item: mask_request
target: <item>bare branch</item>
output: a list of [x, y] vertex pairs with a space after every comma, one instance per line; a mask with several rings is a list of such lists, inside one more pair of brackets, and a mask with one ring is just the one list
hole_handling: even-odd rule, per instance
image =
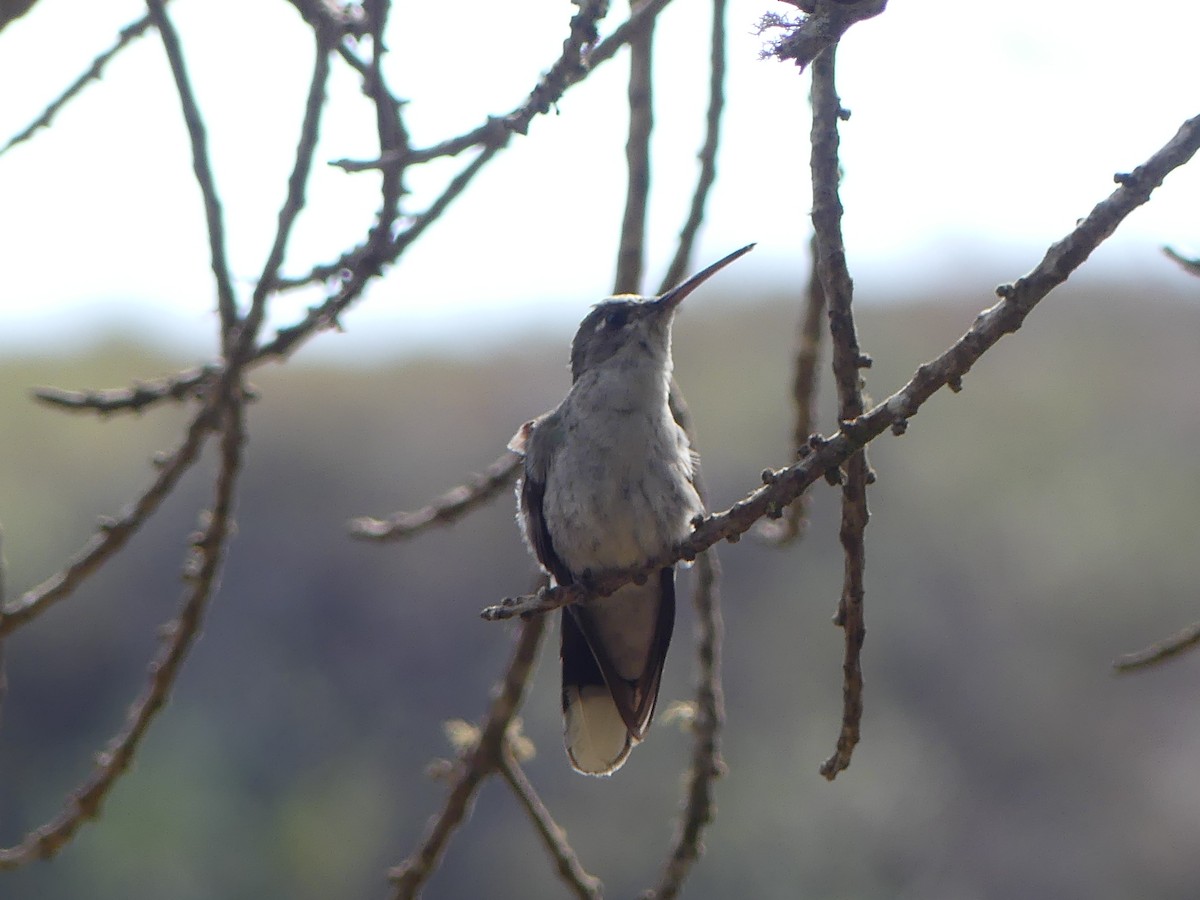
[[185, 577], [190, 583], [178, 619], [163, 628], [164, 643], [148, 667], [148, 681], [141, 695], [130, 708], [125, 725], [97, 757], [97, 765], [87, 780], [72, 794], [58, 816], [28, 834], [18, 845], [0, 850], [0, 869], [12, 869], [37, 859], [49, 859], [67, 844], [84, 822], [99, 817], [103, 802], [119, 777], [127, 771], [154, 718], [163, 709], [186, 654], [199, 633], [205, 610], [214, 590], [226, 542], [231, 531], [234, 489], [241, 465], [244, 428], [242, 405], [231, 392], [222, 402], [222, 436], [220, 468], [216, 480], [214, 503], [203, 531], [192, 538], [192, 555], [185, 568]]
[[[607, 12], [608, 0], [588, 0], [571, 20], [570, 31], [559, 57], [521, 105], [505, 115], [488, 117], [485, 123], [464, 134], [429, 147], [412, 149], [406, 162], [417, 163], [457, 154], [476, 146], [495, 148], [505, 146], [513, 133], [525, 134], [533, 118], [550, 110], [572, 86], [583, 80], [598, 66], [612, 57], [655, 18], [671, 0], [648, 0], [607, 38], [597, 44], [597, 23]], [[396, 154], [382, 154], [379, 159], [367, 161], [340, 160], [332, 163], [348, 171], [359, 171], [396, 165], [402, 159]]]
[[[792, 395], [795, 411], [793, 442], [798, 458], [807, 448], [808, 437], [815, 432], [816, 410], [817, 371], [826, 307], [825, 297], [817, 267], [816, 233], [810, 240], [811, 267], [806, 292], [805, 309], [798, 328], [792, 386]], [[787, 506], [779, 520], [765, 520], [759, 523], [759, 534], [767, 540], [782, 546], [800, 537], [806, 524], [808, 494], [804, 493]]]
[[1139, 651], [1124, 655], [1114, 661], [1113, 668], [1122, 673], [1150, 667], [1164, 662], [1191, 649], [1200, 643], [1200, 621], [1181, 630], [1161, 641]]
[[521, 465], [520, 456], [507, 452], [487, 467], [484, 472], [451, 489], [415, 512], [397, 512], [385, 519], [362, 517], [351, 520], [349, 524], [350, 533], [356, 537], [380, 541], [406, 539], [414, 536], [434, 525], [449, 525], [491, 500], [513, 483]]
[[[862, 415], [864, 407], [860, 369], [867, 367], [869, 359], [860, 351], [852, 309], [853, 285], [846, 262], [841, 225], [843, 209], [839, 194], [840, 171], [838, 121], [845, 116], [835, 86], [836, 43], [817, 56], [812, 68], [812, 95], [811, 164], [813, 191], [812, 217], [816, 250], [816, 266], [823, 294], [827, 300], [832, 348], [832, 365], [838, 396], [838, 421], [850, 421]], [[839, 535], [845, 558], [844, 585], [834, 620], [844, 631], [845, 644], [842, 723], [835, 753], [821, 767], [822, 774], [830, 780], [849, 765], [851, 754], [859, 739], [863, 684], [860, 655], [865, 632], [863, 613], [865, 556], [864, 531], [869, 518], [866, 490], [870, 476], [865, 447], [847, 460], [842, 488], [842, 508]]]
[[522, 623], [513, 656], [500, 684], [493, 690], [493, 700], [476, 746], [459, 759], [451, 775], [450, 792], [441, 810], [432, 822], [429, 832], [415, 852], [404, 862], [389, 872], [395, 900], [415, 897], [439, 864], [443, 853], [454, 832], [469, 814], [476, 793], [486, 778], [498, 771], [508, 726], [522, 703], [544, 629], [544, 617], [534, 617]]
[[218, 305], [222, 331], [222, 349], [228, 355], [238, 319], [235, 296], [226, 253], [222, 210], [208, 156], [206, 131], [200, 111], [190, 84], [179, 38], [165, 11], [165, 0], [147, 0], [150, 19], [159, 31], [178, 93], [191, 144], [195, 177], [203, 197], [208, 230], [211, 264], [216, 284]]
[[337, 35], [332, 29], [318, 26], [314, 30], [316, 41], [314, 65], [293, 169], [289, 178], [287, 195], [280, 213], [275, 238], [252, 296], [250, 309], [242, 326], [238, 344], [238, 357], [246, 356], [251, 350], [265, 315], [268, 296], [272, 290], [285, 256], [288, 241], [295, 223], [306, 202], [305, 194], [307, 182], [312, 168], [314, 152], [320, 133], [320, 122], [326, 94], [326, 87], [330, 74], [330, 49]]
[[496, 148], [486, 148], [454, 178], [443, 192], [425, 212], [413, 218], [410, 226], [393, 240], [386, 251], [376, 251], [371, 242], [353, 251], [332, 267], [319, 267], [303, 281], [336, 278], [342, 278], [339, 288], [321, 305], [309, 309], [304, 319], [278, 331], [273, 339], [259, 348], [253, 361], [257, 363], [267, 358], [287, 356], [301, 343], [322, 329], [336, 327], [339, 315], [357, 299], [370, 280], [377, 275], [385, 263], [391, 263], [444, 212], [495, 154]]
[[698, 155], [700, 170], [688, 214], [681, 231], [675, 255], [668, 267], [658, 293], [663, 293], [682, 281], [687, 272], [697, 233], [703, 221], [707, 197], [716, 178], [716, 160], [720, 138], [720, 126], [724, 103], [724, 85], [726, 70], [726, 31], [725, 26], [726, 0], [713, 0], [709, 74], [709, 95], [704, 142]]
[[852, 421], [843, 422], [840, 430], [828, 439], [813, 437], [806, 457], [788, 468], [763, 473], [764, 484], [723, 512], [699, 518], [695, 531], [665, 557], [648, 561], [645, 565], [592, 575], [587, 586], [580, 584], [547, 588], [516, 598], [509, 598], [482, 611], [484, 619], [495, 620], [545, 612], [591, 596], [606, 596], [621, 586], [681, 559], [691, 559], [723, 539], [735, 542], [761, 518], [777, 514], [824, 474], [842, 465], [851, 455], [889, 429], [900, 435], [923, 404], [946, 385], [961, 387], [961, 380], [978, 359], [1004, 336], [1018, 330], [1031, 310], [1054, 289], [1066, 280], [1133, 210], [1145, 203], [1170, 172], [1188, 162], [1200, 147], [1200, 116], [1186, 121], [1172, 139], [1134, 172], [1115, 176], [1120, 186], [1099, 204], [1064, 238], [1050, 247], [1037, 267], [1014, 283], [996, 288], [1001, 301], [979, 314], [968, 331], [934, 360], [919, 367], [910, 380], [893, 395]]
[[698, 556], [693, 601], [697, 614], [697, 643], [698, 675], [695, 718], [692, 725], [694, 739], [692, 761], [687, 777], [687, 793], [678, 831], [658, 886], [643, 896], [665, 900], [678, 895], [687, 876], [703, 851], [702, 832], [715, 818], [714, 782], [726, 773], [720, 750], [720, 733], [725, 721], [721, 672], [721, 649], [724, 632], [719, 593], [720, 568], [715, 552], [710, 550]]
[[525, 774], [506, 740], [500, 756], [499, 771], [532, 821], [547, 851], [555, 862], [559, 875], [576, 896], [586, 900], [598, 900], [602, 895], [600, 881], [584, 870], [574, 850], [567, 841], [565, 832], [554, 820]]
[[70, 391], [52, 387], [36, 388], [33, 393], [36, 399], [56, 408], [81, 412], [96, 412], [102, 415], [128, 411], [137, 412], [165, 400], [185, 401], [199, 396], [203, 391], [203, 386], [219, 375], [222, 369], [214, 364], [183, 371], [172, 376], [148, 382], [140, 382], [129, 388], [80, 391]]
[[[614, 289], [614, 294], [635, 294], [640, 292], [644, 257], [646, 213], [650, 187], [650, 140], [653, 127], [653, 20], [630, 41], [630, 73], [627, 91], [629, 122], [625, 149], [627, 178], [626, 198], [619, 241]], [[632, 11], [636, 11], [642, 0], [630, 0]]]
[[150, 487], [117, 518], [103, 520], [99, 529], [63, 569], [6, 606], [0, 619], [0, 636], [11, 632], [30, 621], [58, 601], [70, 595], [84, 580], [118, 552], [172, 491], [182, 476], [198, 458], [200, 449], [214, 426], [214, 413], [211, 400], [196, 415], [177, 449], [159, 463], [159, 472]]
[[[41, 115], [22, 131], [11, 138], [0, 150], [0, 156], [15, 146], [30, 139], [39, 129], [50, 126], [55, 116], [93, 80], [100, 80], [105, 66], [125, 47], [151, 27], [151, 18], [147, 15], [122, 29], [115, 44], [103, 53], [96, 57], [89, 69], [81, 75], [58, 97], [45, 109]], [[2, 28], [6, 17], [0, 13], [0, 28]]]

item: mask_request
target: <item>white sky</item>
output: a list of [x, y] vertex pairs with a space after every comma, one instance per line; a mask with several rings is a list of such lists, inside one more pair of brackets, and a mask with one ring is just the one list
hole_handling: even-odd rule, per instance
[[[1113, 187], [1112, 173], [1138, 165], [1200, 109], [1200, 4], [1151, 0], [1126, 8], [1087, 0], [1021, 0], [985, 5], [944, 0], [893, 0], [882, 16], [852, 28], [839, 54], [839, 91], [854, 117], [842, 127], [847, 244], [861, 299], [908, 294], [987, 264], [976, 288], [982, 305], [997, 279], [1016, 277]], [[158, 38], [151, 31], [123, 53], [46, 131], [0, 158], [0, 255], [7, 263], [0, 299], [0, 346], [62, 347], [115, 323], [212, 345], [215, 328], [203, 214], [172, 83]], [[349, 334], [318, 338], [317, 355], [346, 355], [508, 335], [535, 322], [567, 339], [586, 307], [609, 291], [624, 190], [624, 55], [566, 94], [557, 114], [538, 118], [345, 320]], [[246, 296], [273, 236], [312, 65], [308, 31], [283, 0], [177, 0], [170, 4], [205, 112], [235, 273]], [[791, 66], [757, 59], [763, 40], [752, 32], [760, 13], [791, 8], [768, 0], [730, 0], [727, 108], [719, 174], [695, 266], [753, 240], [760, 245], [735, 271], [749, 287], [803, 278], [807, 236], [808, 80]], [[405, 114], [415, 145], [433, 144], [516, 106], [559, 51], [573, 7], [565, 0], [437, 3], [397, 2], [391, 29], [391, 86], [410, 101]], [[654, 189], [650, 229], [651, 289], [668, 260], [694, 184], [706, 97], [707, 3], [676, 0], [659, 21]], [[32, 13], [0, 32], [0, 141], [21, 129], [145, 8], [138, 0], [39, 0]], [[330, 259], [361, 237], [376, 207], [376, 176], [344, 174], [323, 161], [373, 155], [370, 109], [343, 65], [338, 65], [307, 211], [292, 243], [290, 272]], [[1200, 162], [1177, 173], [1089, 264], [1093, 273], [1187, 280], [1157, 253], [1163, 243], [1200, 253]], [[417, 209], [462, 161], [409, 178]], [[317, 297], [312, 294], [281, 299], [271, 321], [285, 325]], [[623, 18], [624, 3], [614, 2], [607, 31]]]

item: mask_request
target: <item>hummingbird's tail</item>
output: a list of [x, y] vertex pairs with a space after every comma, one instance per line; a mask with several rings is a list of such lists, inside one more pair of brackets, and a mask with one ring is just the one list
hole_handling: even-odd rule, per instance
[[567, 752], [575, 769], [585, 774], [608, 775], [620, 767], [649, 728], [656, 703], [663, 666], [673, 630], [675, 613], [674, 568], [663, 568], [659, 577], [650, 579], [645, 585], [626, 585], [611, 596], [564, 609], [562, 619], [562, 698]]

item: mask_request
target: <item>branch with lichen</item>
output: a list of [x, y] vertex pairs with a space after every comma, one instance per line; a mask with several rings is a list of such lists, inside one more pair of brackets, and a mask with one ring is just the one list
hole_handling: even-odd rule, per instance
[[760, 34], [776, 29], [786, 31], [783, 36], [773, 41], [763, 53], [763, 57], [773, 57], [782, 61], [791, 61], [803, 69], [819, 57], [822, 52], [835, 45], [854, 23], [879, 15], [886, 8], [887, 0], [786, 0], [802, 11], [796, 19], [769, 13], [760, 18], [758, 29]]

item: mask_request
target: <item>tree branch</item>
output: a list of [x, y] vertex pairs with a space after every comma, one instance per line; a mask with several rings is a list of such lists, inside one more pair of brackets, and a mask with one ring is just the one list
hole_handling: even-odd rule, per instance
[[34, 388], [33, 394], [36, 399], [52, 407], [77, 412], [94, 412], [104, 415], [127, 411], [138, 412], [165, 400], [185, 401], [200, 396], [204, 385], [220, 374], [222, 368], [212, 364], [186, 370], [171, 376], [147, 382], [139, 382], [130, 388], [72, 391], [51, 387]]
[[1164, 662], [1191, 649], [1200, 643], [1200, 622], [1197, 622], [1142, 650], [1124, 655], [1114, 661], [1113, 668], [1121, 673], [1147, 668]]
[[[41, 115], [23, 130], [9, 139], [0, 150], [1, 156], [13, 147], [31, 138], [39, 129], [50, 126], [55, 116], [91, 82], [100, 80], [107, 64], [122, 50], [151, 27], [151, 17], [147, 15], [125, 27], [118, 34], [118, 38], [114, 45], [95, 58], [88, 70], [81, 75], [43, 111]], [[0, 29], [4, 23], [4, 15], [0, 13]]]
[[241, 329], [238, 345], [238, 357], [244, 357], [252, 351], [255, 339], [265, 316], [268, 297], [273, 289], [286, 252], [287, 244], [295, 223], [306, 202], [305, 196], [307, 181], [311, 172], [315, 148], [320, 134], [320, 123], [330, 72], [330, 52], [337, 35], [332, 29], [315, 25], [314, 32], [316, 41], [314, 65], [292, 173], [289, 178], [286, 198], [280, 213], [274, 241], [251, 299], [251, 306]]
[[433, 874], [452, 835], [469, 814], [476, 793], [486, 778], [498, 771], [507, 730], [522, 702], [546, 622], [543, 617], [536, 617], [522, 623], [513, 656], [500, 684], [494, 690], [492, 703], [476, 746], [458, 760], [452, 773], [450, 791], [442, 809], [434, 819], [426, 836], [419, 847], [405, 862], [391, 870], [389, 877], [393, 884], [393, 897], [397, 900], [416, 897], [425, 881]]
[[1200, 276], [1200, 258], [1190, 258], [1183, 255], [1168, 246], [1162, 248], [1164, 254], [1182, 267], [1189, 274]]
[[[627, 91], [629, 122], [625, 150], [627, 177], [627, 189], [619, 242], [614, 289], [615, 294], [640, 294], [644, 259], [646, 213], [650, 187], [650, 140], [653, 127], [653, 55], [654, 21], [650, 21], [630, 42], [630, 73]], [[632, 12], [636, 12], [642, 0], [630, 0]]]
[[482, 474], [472, 476], [467, 482], [451, 489], [415, 512], [397, 512], [385, 519], [362, 517], [351, 520], [349, 530], [354, 537], [380, 541], [410, 538], [435, 525], [450, 525], [498, 495], [514, 482], [521, 465], [521, 458], [511, 452], [507, 452], [488, 466]]
[[691, 766], [686, 776], [686, 797], [676, 836], [658, 885], [643, 895], [646, 900], [668, 900], [678, 895], [686, 878], [703, 851], [702, 837], [705, 829], [715, 818], [714, 784], [726, 772], [720, 750], [720, 733], [725, 723], [721, 669], [721, 649], [724, 632], [719, 593], [720, 567], [715, 552], [711, 550], [698, 556], [693, 601], [697, 615], [697, 635], [696, 640], [698, 668], [696, 695], [696, 714], [692, 726], [694, 740]]
[[[607, 12], [608, 0], [588, 0], [571, 20], [570, 31], [559, 57], [534, 88], [526, 100], [507, 114], [489, 117], [485, 123], [468, 132], [430, 147], [413, 149], [406, 159], [413, 164], [458, 154], [475, 146], [494, 148], [505, 146], [513, 133], [525, 134], [533, 118], [552, 109], [569, 88], [583, 80], [598, 66], [612, 57], [655, 18], [671, 0], [648, 0], [606, 39], [597, 43], [597, 23]], [[396, 165], [401, 159], [395, 154], [382, 154], [378, 159], [366, 161], [339, 160], [332, 164], [349, 171], [359, 171]]]
[[208, 231], [211, 265], [215, 280], [222, 335], [222, 350], [228, 357], [238, 320], [234, 290], [226, 256], [222, 209], [208, 157], [206, 129], [190, 83], [178, 35], [165, 11], [165, 0], [146, 0], [150, 18], [160, 34], [177, 90], [191, 144], [194, 173], [203, 198]]
[[707, 197], [716, 178], [716, 160], [720, 138], [720, 127], [724, 103], [724, 84], [726, 73], [726, 31], [725, 26], [726, 0], [713, 0], [710, 54], [709, 102], [706, 117], [705, 137], [698, 155], [700, 170], [688, 214], [680, 233], [676, 251], [657, 293], [662, 294], [681, 282], [686, 275], [698, 230], [703, 222]]
[[554, 820], [525, 774], [506, 739], [500, 755], [499, 771], [532, 821], [547, 851], [554, 861], [559, 875], [576, 896], [584, 900], [599, 900], [602, 896], [601, 885], [598, 879], [584, 870], [574, 850], [567, 841], [565, 832]]
[[[99, 817], [103, 802], [119, 777], [127, 771], [150, 725], [165, 705], [187, 653], [199, 633], [205, 610], [214, 590], [227, 539], [231, 532], [234, 489], [241, 465], [244, 425], [242, 405], [231, 388], [221, 405], [222, 437], [220, 467], [216, 480], [214, 503], [203, 531], [192, 537], [192, 556], [185, 567], [185, 579], [190, 582], [178, 619], [163, 628], [164, 643], [148, 667], [148, 681], [141, 695], [129, 709], [125, 725], [97, 757], [97, 765], [87, 780], [72, 794], [58, 816], [28, 834], [16, 847], [0, 849], [0, 870], [15, 868], [37, 859], [49, 859], [67, 844], [84, 822]], [[8, 615], [2, 621], [7, 625]]]
[[[795, 358], [793, 366], [792, 395], [794, 410], [793, 445], [798, 459], [807, 451], [808, 437], [816, 431], [817, 370], [826, 312], [826, 302], [817, 267], [816, 233], [810, 239], [810, 272], [805, 296], [804, 307], [797, 333]], [[759, 535], [781, 547], [800, 537], [806, 525], [807, 503], [808, 494], [804, 493], [786, 507], [780, 520], [765, 520], [759, 523]]]
[[[817, 274], [827, 302], [832, 348], [832, 365], [838, 397], [838, 420], [843, 422], [858, 418], [865, 411], [860, 370], [869, 364], [869, 358], [860, 352], [852, 308], [853, 284], [847, 267], [841, 225], [843, 209], [839, 194], [840, 167], [838, 121], [848, 115], [841, 107], [835, 84], [836, 43], [817, 56], [812, 67], [812, 98], [811, 163], [813, 191], [813, 218]], [[821, 767], [822, 775], [831, 780], [848, 766], [860, 732], [863, 682], [860, 655], [865, 633], [864, 613], [865, 531], [869, 516], [866, 492], [870, 477], [865, 448], [851, 455], [845, 465], [839, 535], [845, 558], [843, 587], [834, 622], [844, 630], [843, 691], [843, 715], [836, 751]]]
[[117, 518], [103, 520], [98, 530], [64, 568], [5, 607], [0, 622], [0, 636], [7, 634], [35, 618], [56, 602], [68, 596], [90, 575], [116, 554], [153, 513], [174, 488], [182, 476], [198, 458], [205, 440], [214, 427], [215, 401], [210, 399], [192, 420], [181, 444], [159, 464], [158, 474], [148, 489]]

